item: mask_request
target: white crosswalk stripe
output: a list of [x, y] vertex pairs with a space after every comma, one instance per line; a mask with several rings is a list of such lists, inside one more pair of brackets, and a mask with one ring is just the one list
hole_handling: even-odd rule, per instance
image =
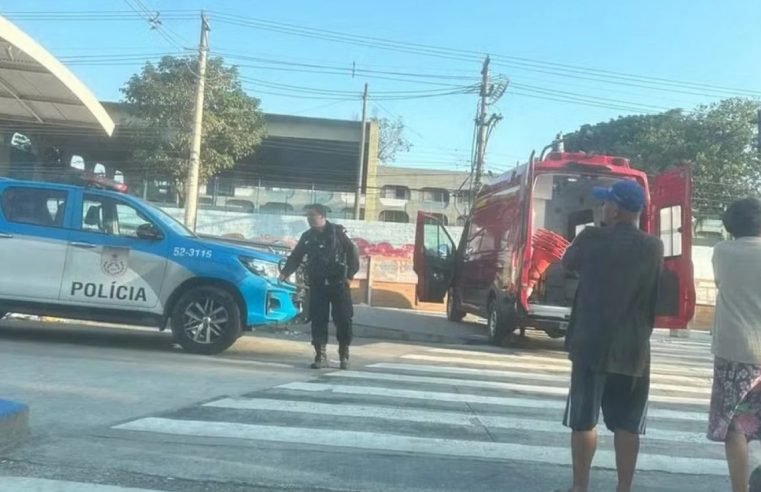
[[[380, 362], [353, 370], [327, 372], [310, 381], [286, 383], [251, 395], [216, 400], [169, 414], [139, 419], [116, 426], [120, 431], [159, 433], [179, 436], [234, 439], [255, 446], [262, 441], [292, 446], [319, 446], [337, 451], [348, 449], [509, 461], [520, 461], [569, 465], [568, 432], [560, 423], [565, 403], [570, 365], [562, 353], [513, 349], [504, 351], [475, 348], [432, 348], [405, 354], [398, 361]], [[699, 341], [662, 338], [654, 338], [648, 432], [643, 439], [638, 470], [709, 475], [727, 475], [722, 446], [705, 439], [712, 367], [708, 343]], [[598, 467], [615, 468], [610, 433], [600, 425], [601, 444], [593, 464]]]
[[[511, 368], [564, 373], [570, 371], [570, 361], [558, 358], [540, 357], [523, 357], [507, 356], [503, 359], [497, 360], [477, 360], [462, 356], [458, 357], [454, 356], [449, 357], [440, 355], [418, 354], [403, 355], [401, 359], [419, 361], [445, 363], [466, 364], [481, 366]], [[671, 375], [692, 376], [706, 378], [712, 377], [712, 369], [703, 369], [691, 368], [669, 364], [659, 364], [653, 367], [653, 375]]]
[[[567, 386], [569, 377], [560, 377], [556, 374], [546, 373], [530, 373], [513, 371], [441, 366], [422, 364], [388, 363], [378, 363], [368, 366], [373, 368], [384, 369], [395, 371], [436, 373], [450, 375], [471, 375], [485, 378], [489, 377], [512, 380], [516, 379], [552, 382], [556, 384], [562, 384]], [[659, 375], [655, 379], [664, 383], [651, 382], [651, 389], [666, 389], [672, 391], [676, 391], [692, 393], [710, 393], [711, 380], [685, 376], [665, 376]], [[566, 374], [570, 375], [570, 367]]]
[[[477, 422], [488, 428], [531, 430], [539, 428], [561, 432], [565, 429], [560, 423], [534, 419], [493, 416], [477, 416], [471, 413], [442, 411], [434, 413], [428, 411], [412, 410], [404, 408], [320, 403], [312, 402], [308, 403], [254, 398], [256, 399], [223, 399], [205, 404], [205, 406], [253, 410], [276, 410], [284, 412], [306, 413], [317, 412], [328, 415], [354, 417], [367, 417], [380, 419], [467, 426]], [[701, 433], [696, 433], [664, 430], [649, 428], [648, 435], [656, 439], [682, 442], [703, 443], [706, 437]], [[611, 434], [607, 429], [601, 429], [602, 434]]]
[[[466, 380], [457, 379], [423, 376], [414, 376], [358, 371], [343, 371], [339, 373], [330, 373], [326, 376], [333, 376], [360, 379], [367, 379], [424, 383], [482, 388], [496, 388], [520, 392], [525, 391], [552, 394], [567, 395], [567, 378], [561, 378], [555, 377], [554, 382], [562, 384], [555, 386], [538, 386], [496, 381]], [[658, 383], [651, 383], [650, 390], [663, 390], [684, 393], [710, 395], [710, 388], [687, 388], [683, 386]], [[544, 381], [550, 381], [545, 376]]]

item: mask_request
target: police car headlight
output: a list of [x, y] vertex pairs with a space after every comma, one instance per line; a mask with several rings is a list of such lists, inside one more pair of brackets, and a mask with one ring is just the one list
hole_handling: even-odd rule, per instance
[[244, 257], [240, 257], [241, 262], [250, 272], [259, 276], [273, 278], [277, 278], [280, 272], [277, 263], [267, 261], [259, 259]]

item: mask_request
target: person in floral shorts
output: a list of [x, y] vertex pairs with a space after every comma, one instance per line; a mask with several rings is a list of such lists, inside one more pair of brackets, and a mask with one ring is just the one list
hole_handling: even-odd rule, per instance
[[710, 408], [708, 435], [709, 440], [724, 442], [733, 492], [748, 492], [748, 441], [761, 440], [761, 201], [753, 197], [732, 202], [723, 217], [724, 226], [734, 239], [720, 243], [714, 248], [713, 263], [716, 282], [718, 288], [712, 346], [712, 351], [715, 357], [714, 376]]

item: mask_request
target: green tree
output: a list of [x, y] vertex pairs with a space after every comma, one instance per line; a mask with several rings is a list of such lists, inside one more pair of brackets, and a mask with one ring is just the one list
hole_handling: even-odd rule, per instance
[[[192, 121], [197, 69], [197, 61], [190, 57], [164, 57], [157, 64], [147, 63], [139, 74], [133, 75], [122, 90], [125, 101], [133, 106], [136, 117], [144, 127], [134, 135], [135, 158], [144, 165], [146, 171], [173, 181], [180, 195], [185, 191], [183, 186], [187, 173], [192, 136]], [[225, 66], [221, 57], [208, 59], [205, 92], [200, 178], [202, 182], [224, 170], [232, 168], [240, 158], [252, 154], [263, 138], [265, 130], [259, 100], [250, 96], [242, 89], [237, 68], [233, 66]]]
[[405, 126], [401, 117], [393, 119], [373, 117], [373, 120], [377, 122], [379, 134], [378, 137], [378, 159], [383, 164], [388, 164], [394, 161], [399, 152], [406, 152], [410, 150], [412, 145], [404, 134]]
[[732, 98], [708, 105], [700, 106], [693, 111], [671, 110], [660, 114], [627, 116], [594, 125], [586, 125], [566, 136], [566, 148], [570, 151], [583, 151], [619, 155], [629, 158], [633, 166], [654, 175], [675, 165], [686, 164], [692, 166], [695, 192], [694, 196], [695, 214], [698, 220], [716, 216], [734, 198], [750, 194], [757, 194], [761, 186], [761, 161], [757, 147], [757, 113], [760, 106], [757, 101], [739, 98]]

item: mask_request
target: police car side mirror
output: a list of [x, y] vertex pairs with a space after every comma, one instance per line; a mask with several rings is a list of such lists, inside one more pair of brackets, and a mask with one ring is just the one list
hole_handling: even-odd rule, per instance
[[159, 240], [163, 238], [163, 236], [159, 230], [153, 225], [148, 223], [140, 225], [137, 229], [136, 234], [139, 239], [146, 240]]

